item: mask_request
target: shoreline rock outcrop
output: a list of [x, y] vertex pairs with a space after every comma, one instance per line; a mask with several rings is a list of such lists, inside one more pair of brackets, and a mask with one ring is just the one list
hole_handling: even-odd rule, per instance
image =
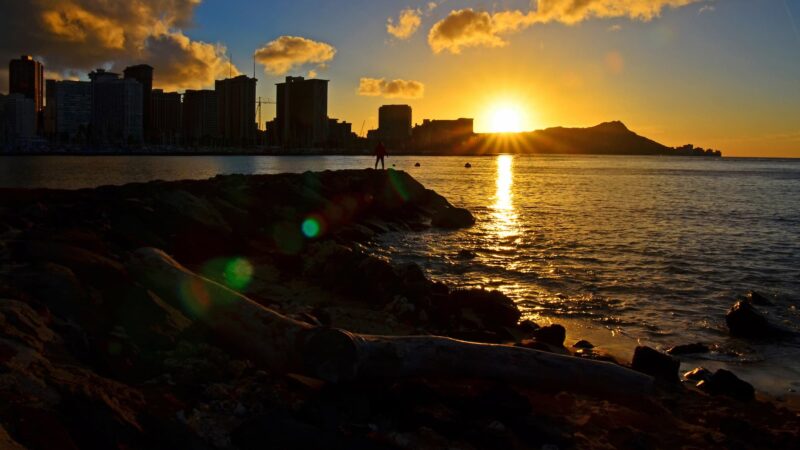
[[[672, 447], [712, 445], [727, 447], [762, 445], [788, 449], [800, 442], [796, 417], [766, 404], [751, 401], [749, 411], [738, 411], [733, 399], [657, 389], [651, 396], [633, 396], [634, 384], [601, 382], [584, 371], [576, 375], [552, 365], [548, 384], [519, 383], [520, 378], [543, 379], [530, 355], [580, 368], [595, 368], [594, 360], [575, 364], [564, 344], [563, 328], [522, 321], [515, 304], [500, 292], [458, 289], [430, 279], [418, 265], [395, 265], [372, 254], [366, 245], [376, 233], [427, 230], [436, 214], [453, 206], [403, 172], [344, 171], [266, 176], [221, 176], [205, 181], [159, 182], [73, 191], [0, 190], [0, 399], [0, 444], [13, 448], [244, 449], [271, 445], [287, 448], [318, 446], [333, 448], [461, 448], [624, 447], [643, 442]], [[763, 431], [757, 439], [721, 429], [717, 424], [731, 417]], [[365, 376], [349, 381], [324, 374], [346, 373], [352, 348]], [[171, 270], [141, 271], [147, 255], [175, 262]], [[505, 344], [530, 338], [558, 354], [546, 354]], [[603, 367], [627, 380], [649, 380], [645, 376], [611, 364]], [[238, 316], [226, 308], [237, 302], [247, 305]], [[649, 419], [654, 409], [663, 417], [658, 424]], [[466, 343], [452, 339], [466, 336], [482, 343]], [[299, 344], [308, 354], [293, 353]], [[484, 362], [485, 354], [502, 356]], [[447, 365], [441, 371], [431, 361]]]

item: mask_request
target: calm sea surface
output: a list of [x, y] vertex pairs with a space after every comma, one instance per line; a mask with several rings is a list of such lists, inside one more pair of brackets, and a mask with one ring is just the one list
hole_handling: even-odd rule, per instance
[[[375, 251], [399, 262], [416, 261], [434, 277], [458, 285], [499, 289], [516, 299], [531, 318], [568, 323], [571, 339], [587, 337], [613, 352], [627, 354], [639, 342], [660, 347], [699, 341], [719, 345], [719, 350], [696, 360], [687, 360], [684, 365], [727, 366], [764, 389], [780, 396], [800, 389], [800, 343], [796, 340], [777, 343], [752, 344], [728, 338], [723, 317], [737, 296], [754, 289], [771, 297], [775, 306], [764, 308], [773, 320], [800, 331], [800, 160], [659, 158], [653, 157], [498, 156], [494, 157], [395, 157], [388, 160], [455, 204], [472, 210], [479, 223], [469, 230], [382, 235]], [[200, 179], [227, 173], [271, 173], [370, 167], [372, 159], [365, 157], [0, 157], [0, 187], [78, 188], [154, 180]], [[469, 259], [458, 256], [459, 250], [470, 250], [476, 257]]]

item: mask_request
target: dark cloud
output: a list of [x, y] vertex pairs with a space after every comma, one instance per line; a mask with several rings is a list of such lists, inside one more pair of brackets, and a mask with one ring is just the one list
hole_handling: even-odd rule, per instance
[[194, 10], [201, 0], [130, 0], [120, 1], [98, 0], [3, 0], [0, 22], [0, 57], [6, 61], [22, 54], [31, 54], [43, 60], [48, 71], [55, 72], [87, 72], [99, 66], [110, 66], [118, 71], [128, 64], [145, 62], [155, 66], [156, 86], [169, 89], [209, 86], [218, 75], [227, 74], [227, 62], [223, 46], [190, 40], [180, 29], [191, 23]]

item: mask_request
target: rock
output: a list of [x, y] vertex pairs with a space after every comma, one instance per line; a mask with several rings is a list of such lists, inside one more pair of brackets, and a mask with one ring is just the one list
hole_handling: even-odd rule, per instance
[[712, 373], [707, 369], [702, 367], [699, 367], [687, 372], [683, 375], [685, 379], [693, 381], [699, 381], [706, 380], [711, 377]]
[[707, 353], [711, 350], [709, 348], [706, 344], [700, 343], [694, 343], [692, 344], [688, 344], [680, 345], [669, 348], [666, 352], [671, 355], [695, 354], [702, 353]]
[[594, 345], [589, 342], [585, 340], [579, 340], [579, 341], [572, 345], [573, 348], [584, 349], [593, 349]]
[[730, 371], [723, 369], [719, 369], [706, 380], [700, 381], [697, 387], [713, 395], [720, 395], [727, 396], [742, 401], [751, 401], [755, 399], [755, 391], [752, 385], [742, 380]]
[[553, 324], [540, 328], [532, 333], [533, 336], [537, 341], [552, 345], [559, 347], [563, 346], [566, 336], [566, 330], [562, 325], [556, 324]]
[[235, 446], [243, 450], [272, 448], [291, 449], [336, 448], [336, 437], [312, 425], [298, 421], [289, 412], [277, 411], [270, 411], [246, 421], [232, 432], [231, 439]]
[[8, 434], [4, 427], [0, 424], [0, 449], [7, 450], [25, 450], [25, 448], [8, 435]]
[[518, 329], [522, 332], [532, 333], [541, 327], [530, 319], [526, 319], [519, 322]]
[[769, 306], [773, 305], [773, 302], [769, 300], [766, 296], [754, 291], [748, 291], [745, 296], [745, 300], [749, 303], [753, 305], [765, 306]]
[[678, 372], [680, 364], [679, 360], [646, 346], [638, 346], [635, 350], [632, 362], [632, 369], [652, 376], [663, 381], [674, 382], [678, 382]]
[[738, 301], [727, 313], [725, 319], [731, 335], [736, 337], [749, 338], [769, 338], [781, 334], [779, 329], [772, 325], [764, 315], [749, 303], [745, 301]]
[[468, 227], [474, 225], [476, 221], [474, 217], [470, 211], [463, 208], [450, 207], [448, 208], [443, 208], [436, 212], [432, 219], [432, 226], [440, 228], [452, 229]]
[[478, 256], [477, 255], [474, 251], [463, 249], [458, 252], [457, 257], [459, 259], [467, 260], [474, 259]]
[[450, 293], [447, 298], [447, 306], [452, 312], [464, 318], [468, 317], [474, 320], [478, 320], [484, 328], [492, 329], [515, 326], [521, 317], [521, 313], [514, 301], [500, 291], [490, 291], [482, 289], [458, 289]]

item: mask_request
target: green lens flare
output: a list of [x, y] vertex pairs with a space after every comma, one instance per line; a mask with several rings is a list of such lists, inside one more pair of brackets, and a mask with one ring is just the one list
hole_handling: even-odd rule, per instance
[[393, 170], [389, 170], [388, 174], [390, 182], [396, 193], [403, 201], [408, 201], [410, 197], [409, 193], [406, 187], [404, 182], [399, 174]]
[[252, 280], [254, 270], [252, 265], [248, 260], [241, 258], [236, 258], [228, 262], [224, 268], [223, 275], [227, 285], [234, 290], [243, 290], [249, 285]]
[[310, 239], [318, 237], [320, 234], [322, 229], [322, 225], [320, 220], [313, 217], [309, 217], [302, 223], [301, 228], [302, 232], [306, 237]]

